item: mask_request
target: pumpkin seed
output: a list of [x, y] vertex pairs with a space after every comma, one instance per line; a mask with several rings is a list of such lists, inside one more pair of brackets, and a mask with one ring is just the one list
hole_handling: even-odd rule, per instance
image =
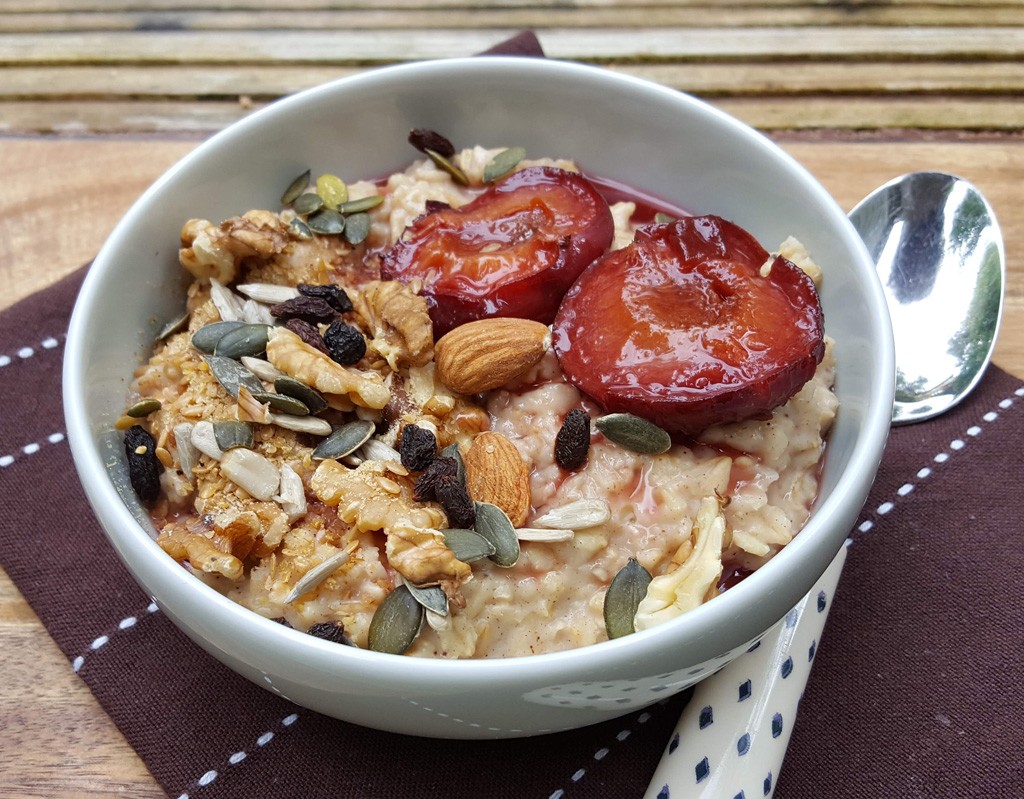
[[308, 168], [306, 171], [292, 180], [282, 195], [280, 201], [282, 205], [288, 205], [295, 201], [302, 193], [308, 185], [311, 177], [311, 172]]
[[525, 149], [521, 147], [511, 147], [497, 154], [484, 168], [483, 179], [484, 183], [490, 183], [512, 172], [525, 156]]
[[457, 469], [456, 475], [460, 484], [466, 485], [466, 473], [464, 461], [457, 443], [453, 443], [441, 450], [440, 457], [448, 457], [455, 460]]
[[222, 458], [223, 452], [218, 445], [216, 439], [212, 422], [203, 420], [197, 423], [192, 427], [190, 438], [192, 445], [200, 452], [218, 461]]
[[334, 431], [316, 447], [312, 454], [312, 459], [336, 459], [341, 458], [355, 451], [368, 441], [375, 431], [375, 426], [373, 422], [366, 420], [358, 420], [346, 424]]
[[403, 578], [403, 583], [416, 601], [420, 603], [426, 610], [430, 610], [443, 616], [448, 616], [448, 600], [447, 596], [439, 586], [420, 587], [413, 584]]
[[311, 230], [317, 233], [328, 235], [336, 235], [343, 232], [345, 225], [345, 218], [336, 211], [325, 208], [308, 217], [307, 223]]
[[244, 356], [255, 356], [265, 351], [269, 336], [270, 326], [263, 324], [246, 324], [224, 334], [217, 343], [213, 354], [237, 360]]
[[289, 604], [308, 592], [319, 586], [322, 582], [350, 559], [350, 554], [346, 551], [339, 551], [305, 573], [296, 583], [283, 602]]
[[570, 540], [574, 537], [574, 531], [570, 529], [544, 528], [516, 528], [515, 532], [519, 541], [548, 542], [546, 543], [562, 542]]
[[222, 386], [233, 398], [237, 399], [239, 386], [244, 386], [252, 393], [264, 392], [264, 385], [252, 372], [235, 360], [217, 355], [208, 355], [204, 358], [214, 376]]
[[388, 594], [378, 607], [371, 621], [368, 633], [368, 646], [370, 650], [392, 654], [403, 654], [411, 645], [419, 633], [424, 617], [424, 608], [412, 595], [404, 583]]
[[327, 402], [321, 393], [302, 382], [284, 374], [273, 379], [274, 389], [279, 393], [296, 399], [306, 406], [309, 414], [315, 414], [327, 409]]
[[675, 221], [674, 217], [668, 214], [661, 212], [657, 212], [654, 217], [654, 220], [656, 223], [663, 224], [671, 223]]
[[281, 479], [278, 495], [274, 497], [274, 501], [278, 503], [286, 513], [290, 525], [307, 514], [307, 505], [304, 485], [301, 478], [289, 464], [285, 463], [280, 467]]
[[345, 221], [344, 234], [345, 239], [352, 245], [356, 245], [364, 241], [369, 234], [371, 226], [371, 220], [369, 214], [361, 212], [347, 216]]
[[277, 494], [280, 482], [280, 472], [268, 459], [251, 449], [236, 448], [225, 453], [221, 461], [221, 471], [226, 477], [258, 500], [267, 501]]
[[262, 380], [272, 383], [286, 375], [267, 361], [262, 359], [249, 356], [242, 356], [240, 359], [241, 364], [247, 368]]
[[253, 397], [259, 402], [269, 405], [271, 409], [286, 414], [297, 416], [306, 416], [310, 413], [309, 409], [304, 403], [297, 399], [287, 395], [270, 392], [259, 392], [253, 393]]
[[667, 432], [649, 421], [628, 413], [614, 413], [597, 418], [594, 422], [595, 427], [611, 441], [640, 454], [659, 454], [668, 450], [672, 445], [671, 437]]
[[144, 398], [128, 408], [125, 413], [129, 416], [135, 418], [142, 418], [161, 409], [162, 403], [158, 400], [154, 398]]
[[450, 175], [456, 183], [465, 186], [470, 186], [470, 180], [460, 168], [436, 151], [429, 149], [424, 149], [425, 153], [436, 166]]
[[458, 528], [449, 528], [440, 531], [445, 539], [445, 543], [457, 559], [465, 563], [469, 563], [496, 554], [496, 548], [492, 543], [475, 531]]
[[320, 210], [324, 206], [323, 199], [315, 193], [303, 193], [294, 201], [293, 208], [297, 214], [306, 215], [312, 214]]
[[497, 566], [510, 567], [517, 563], [520, 553], [519, 542], [512, 524], [505, 512], [493, 504], [482, 502], [475, 502], [476, 519], [474, 525], [475, 531], [489, 541], [495, 547], [495, 553], [489, 557]]
[[611, 516], [609, 505], [606, 501], [598, 499], [580, 499], [549, 511], [541, 516], [533, 520], [533, 526], [543, 528], [566, 528], [574, 530], [584, 529], [601, 525], [608, 521]]
[[239, 447], [252, 448], [254, 441], [254, 432], [252, 426], [246, 422], [226, 420], [212, 422], [215, 440], [219, 449], [223, 452]]
[[606, 593], [604, 603], [604, 619], [609, 639], [621, 637], [635, 632], [634, 619], [640, 603], [645, 596], [652, 578], [649, 572], [634, 558], [630, 558], [627, 563], [614, 577]]
[[342, 204], [337, 208], [338, 212], [347, 215], [367, 211], [381, 204], [384, 199], [383, 195], [372, 195], [362, 198], [348, 201]]
[[301, 239], [308, 239], [312, 238], [312, 232], [306, 223], [300, 217], [294, 217], [289, 224], [289, 230], [291, 234]]
[[318, 176], [316, 182], [316, 194], [321, 197], [325, 206], [330, 209], [337, 210], [339, 206], [348, 201], [348, 190], [346, 184], [338, 177], [332, 174], [325, 174]]
[[284, 285], [263, 283], [236, 284], [236, 290], [250, 298], [259, 302], [273, 304], [285, 302], [298, 296], [299, 292], [296, 288]]
[[192, 337], [191, 345], [201, 352], [209, 354], [213, 354], [220, 339], [230, 331], [246, 325], [242, 321], [220, 321], [208, 324], [198, 329]]
[[223, 321], [238, 321], [243, 319], [242, 301], [232, 291], [215, 279], [210, 278], [210, 297]]
[[189, 481], [193, 481], [193, 469], [199, 460], [199, 452], [191, 440], [193, 427], [191, 423], [184, 422], [174, 426], [173, 431], [179, 465], [184, 475]]
[[451, 620], [449, 616], [436, 613], [429, 609], [425, 608], [425, 619], [428, 625], [433, 629], [439, 632], [445, 632], [451, 628]]
[[268, 422], [284, 429], [321, 436], [329, 436], [332, 430], [330, 423], [324, 419], [312, 416], [299, 416], [270, 412]]
[[189, 320], [190, 314], [186, 309], [182, 314], [166, 323], [157, 335], [156, 340], [161, 341], [184, 328]]

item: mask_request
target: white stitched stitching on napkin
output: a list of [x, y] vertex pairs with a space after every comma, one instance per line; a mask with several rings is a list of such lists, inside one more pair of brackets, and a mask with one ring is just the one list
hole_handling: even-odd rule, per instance
[[[16, 350], [15, 357], [21, 360], [26, 360], [39, 353], [34, 346], [23, 346]], [[60, 341], [56, 338], [52, 336], [48, 336], [41, 341], [38, 346], [45, 350], [54, 350], [60, 345]], [[5, 367], [14, 362], [14, 357], [6, 354], [0, 354], [0, 368]]]
[[[41, 443], [37, 442], [32, 442], [19, 448], [18, 454], [8, 454], [0, 455], [0, 468], [4, 468], [9, 466], [15, 462], [22, 454], [28, 456], [38, 453], [41, 449]], [[65, 434], [62, 432], [54, 432], [45, 437], [45, 443], [53, 444], [57, 444], [65, 440]]]
[[[92, 641], [88, 649], [89, 652], [97, 652], [108, 644], [113, 636], [119, 632], [123, 632], [132, 628], [139, 622], [139, 617], [135, 615], [129, 615], [118, 622], [116, 630], [108, 634], [101, 634]], [[72, 669], [77, 675], [85, 664], [85, 656], [80, 654], [73, 659], [72, 664]], [[156, 604], [151, 602], [145, 609], [145, 613], [148, 615], [158, 612], [159, 608]]]

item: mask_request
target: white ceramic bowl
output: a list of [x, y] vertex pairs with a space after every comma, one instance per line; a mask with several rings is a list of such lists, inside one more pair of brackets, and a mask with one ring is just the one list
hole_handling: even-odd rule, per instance
[[[722, 666], [770, 627], [811, 587], [844, 542], [873, 480], [888, 430], [893, 390], [893, 347], [885, 304], [866, 251], [840, 208], [809, 174], [771, 142], [730, 117], [684, 94], [600, 69], [540, 59], [486, 57], [422, 63], [376, 70], [298, 94], [251, 115], [198, 147], [149, 189], [119, 224], [90, 270], [70, 323], [64, 374], [65, 406], [70, 444], [85, 490], [117, 553], [152, 599], [193, 640], [237, 672], [303, 706], [362, 725], [413, 734], [460, 738], [520, 736], [583, 726], [629, 712], [685, 688]], [[453, 661], [400, 657], [338, 646], [273, 623], [233, 603], [191, 576], [158, 548], [147, 517], [127, 485], [120, 435], [113, 432], [136, 367], [146, 356], [156, 330], [182, 308], [184, 279], [176, 257], [182, 220], [197, 216], [217, 220], [255, 208], [276, 208], [282, 187], [306, 167], [351, 178], [382, 176], [405, 166], [415, 154], [404, 139], [413, 126], [441, 130], [458, 143], [519, 144], [531, 154], [573, 158], [586, 170], [649, 192], [695, 212], [719, 214], [745, 227], [770, 248], [791, 234], [801, 239], [826, 270], [822, 299], [828, 333], [835, 338], [841, 411], [828, 443], [820, 495], [810, 523], [782, 553], [739, 585], [689, 614], [646, 632], [572, 651], [505, 660]]]

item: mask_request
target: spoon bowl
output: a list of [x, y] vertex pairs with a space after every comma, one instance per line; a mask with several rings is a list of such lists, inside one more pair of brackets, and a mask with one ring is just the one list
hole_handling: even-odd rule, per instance
[[975, 186], [961, 178], [941, 172], [914, 172], [895, 179], [872, 192], [848, 214], [875, 262], [893, 323], [897, 371], [893, 425], [923, 421], [949, 410], [975, 387], [990, 359], [1001, 319], [1005, 279], [1005, 258], [1001, 234], [993, 210]]

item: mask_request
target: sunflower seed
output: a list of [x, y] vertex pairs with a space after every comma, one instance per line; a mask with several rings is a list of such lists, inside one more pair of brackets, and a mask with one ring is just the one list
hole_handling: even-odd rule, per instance
[[464, 461], [462, 457], [461, 452], [457, 443], [453, 443], [441, 450], [439, 457], [445, 457], [452, 458], [456, 464], [456, 476], [460, 484], [466, 485], [466, 474]]
[[280, 483], [280, 472], [268, 459], [251, 449], [235, 448], [224, 454], [220, 465], [221, 471], [226, 477], [258, 500], [267, 501], [277, 494]]
[[372, 650], [392, 654], [403, 654], [411, 645], [419, 633], [424, 617], [424, 607], [415, 600], [404, 583], [388, 594], [378, 607], [371, 621], [368, 633], [368, 647]]
[[598, 499], [580, 499], [554, 509], [533, 520], [533, 526], [543, 528], [565, 528], [576, 530], [598, 526], [607, 522], [611, 516], [609, 505], [606, 501]]
[[425, 619], [428, 625], [437, 632], [444, 632], [450, 629], [452, 625], [450, 616], [439, 614], [425, 607]]
[[229, 332], [245, 325], [244, 321], [223, 321], [215, 322], [205, 325], [197, 330], [191, 339], [192, 346], [201, 352], [211, 354], [215, 351], [216, 346], [220, 339]]
[[489, 541], [495, 547], [495, 553], [489, 557], [497, 566], [510, 567], [517, 563], [520, 553], [520, 545], [513, 526], [505, 512], [493, 504], [482, 502], [475, 502], [476, 519], [474, 525], [475, 531]]
[[161, 341], [173, 334], [183, 329], [186, 325], [190, 318], [190, 314], [186, 309], [182, 314], [166, 323], [157, 335], [156, 340]]
[[358, 453], [362, 460], [368, 460], [401, 463], [401, 457], [399, 452], [392, 447], [377, 439], [371, 438], [363, 444]]
[[288, 414], [269, 413], [269, 422], [284, 429], [321, 436], [328, 436], [332, 429], [330, 423], [324, 419], [312, 416], [296, 416]]
[[199, 452], [191, 440], [193, 427], [191, 423], [184, 422], [174, 426], [173, 431], [179, 465], [184, 475], [189, 481], [193, 481], [193, 469], [199, 459]]
[[574, 537], [574, 531], [570, 529], [540, 528], [516, 528], [515, 532], [517, 537], [521, 541], [544, 542], [562, 542], [570, 540]]
[[239, 386], [244, 386], [251, 392], [256, 393], [265, 391], [262, 382], [250, 371], [236, 360], [218, 355], [210, 355], [203, 357], [214, 376], [222, 386], [233, 398], [237, 399]]
[[366, 197], [345, 202], [337, 208], [338, 212], [345, 215], [354, 214], [367, 211], [383, 203], [384, 197], [381, 195], [371, 195]]
[[345, 227], [345, 218], [332, 209], [323, 209], [311, 215], [307, 218], [307, 224], [314, 232], [326, 235], [336, 235], [342, 233]]
[[492, 543], [475, 531], [458, 528], [449, 528], [440, 531], [444, 538], [447, 546], [458, 560], [468, 563], [496, 554], [496, 548]]
[[240, 359], [241, 364], [247, 368], [261, 380], [273, 383], [286, 375], [267, 361], [262, 359], [249, 356], [242, 356]]
[[275, 325], [275, 318], [270, 314], [268, 306], [251, 299], [247, 299], [243, 304], [242, 309], [243, 320], [248, 324], [256, 324]]
[[420, 587], [413, 584], [403, 578], [402, 582], [413, 596], [426, 610], [430, 610], [443, 616], [448, 616], [448, 601], [447, 596], [439, 586]]
[[161, 409], [162, 403], [158, 400], [154, 398], [144, 398], [128, 408], [125, 413], [129, 416], [135, 418], [142, 418]]
[[634, 618], [641, 601], [645, 596], [652, 578], [649, 572], [634, 558], [630, 558], [627, 563], [614, 577], [606, 593], [604, 603], [604, 616], [606, 628], [609, 639], [621, 637], [635, 632]]
[[289, 224], [289, 231], [296, 237], [302, 239], [308, 239], [312, 238], [312, 232], [306, 223], [299, 217], [294, 217]]
[[265, 324], [247, 324], [225, 333], [216, 344], [214, 355], [237, 360], [244, 356], [255, 356], [265, 351], [269, 336], [270, 326]]
[[252, 426], [246, 422], [225, 420], [212, 422], [215, 440], [220, 450], [224, 452], [238, 447], [251, 448], [254, 442], [254, 432]]
[[269, 405], [270, 408], [281, 413], [300, 417], [309, 415], [309, 409], [304, 403], [297, 399], [288, 395], [270, 392], [254, 392], [253, 397], [259, 402]]
[[306, 215], [312, 214], [320, 210], [323, 206], [323, 199], [315, 193], [310, 192], [302, 194], [293, 202], [293, 209], [297, 214]]
[[263, 283], [252, 283], [248, 284], [240, 284], [236, 286], [237, 291], [258, 302], [273, 304], [284, 302], [298, 296], [298, 290], [292, 287], [283, 285]]
[[366, 443], [375, 431], [375, 423], [364, 420], [358, 420], [346, 424], [334, 431], [316, 447], [312, 454], [312, 459], [337, 459], [354, 452]]
[[290, 465], [286, 463], [281, 466], [281, 482], [278, 495], [274, 497], [274, 501], [278, 503], [286, 513], [290, 525], [307, 514], [307, 505], [304, 486], [301, 478]]
[[302, 193], [308, 185], [311, 177], [311, 172], [308, 168], [306, 171], [292, 180], [282, 195], [280, 201], [282, 205], [288, 205], [294, 202]]
[[242, 302], [232, 291], [215, 279], [210, 278], [210, 296], [220, 316], [222, 321], [240, 321], [242, 317]]
[[216, 460], [220, 460], [223, 456], [223, 452], [217, 444], [212, 422], [208, 421], [200, 421], [193, 426], [190, 437], [192, 445], [199, 451]]
[[484, 168], [483, 179], [484, 183], [490, 183], [512, 172], [525, 156], [525, 149], [521, 147], [511, 147], [497, 154]]
[[325, 206], [330, 209], [337, 210], [338, 206], [348, 201], [348, 190], [346, 184], [338, 177], [332, 174], [324, 174], [319, 176], [316, 181], [316, 194], [321, 197]]
[[352, 214], [346, 217], [344, 232], [344, 237], [349, 244], [356, 245], [364, 241], [369, 234], [371, 226], [371, 220], [368, 214], [361, 212]]
[[319, 586], [322, 582], [350, 559], [350, 554], [346, 551], [339, 551], [305, 573], [296, 583], [283, 602], [289, 605], [304, 594]]
[[667, 432], [656, 425], [635, 415], [626, 413], [614, 413], [597, 418], [594, 422], [595, 427], [608, 439], [632, 451], [642, 454], [659, 454], [668, 450], [672, 445], [671, 437]]
[[277, 377], [273, 378], [274, 388], [279, 394], [286, 395], [300, 401], [306, 406], [309, 414], [316, 414], [327, 408], [327, 402], [321, 393], [297, 379], [280, 373]]
[[422, 150], [431, 160], [436, 166], [450, 175], [457, 184], [465, 186], [470, 185], [470, 181], [464, 172], [460, 168], [436, 151], [429, 149]]

